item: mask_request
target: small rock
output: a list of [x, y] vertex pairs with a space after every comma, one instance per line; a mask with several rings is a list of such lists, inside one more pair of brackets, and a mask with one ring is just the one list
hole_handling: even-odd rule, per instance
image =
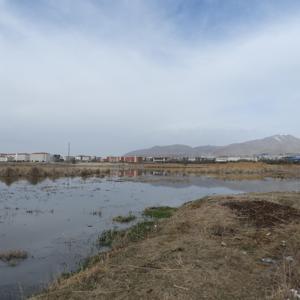
[[281, 241], [281, 245], [282, 247], [286, 247], [286, 241], [282, 240], [284, 241]]
[[262, 258], [261, 261], [266, 264], [274, 264], [277, 262], [271, 258]]
[[287, 256], [286, 258], [285, 256], [285, 260], [288, 262], [292, 263], [294, 260], [295, 259], [291, 256]]
[[271, 232], [269, 232], [265, 235], [268, 236], [272, 235], [271, 234]]
[[221, 242], [221, 245], [222, 247], [226, 247], [227, 245], [225, 242]]
[[247, 255], [247, 252], [246, 251], [242, 251], [243, 256], [244, 255]]
[[291, 289], [290, 291], [293, 298], [291, 299], [300, 299], [300, 295], [299, 291], [295, 289]]

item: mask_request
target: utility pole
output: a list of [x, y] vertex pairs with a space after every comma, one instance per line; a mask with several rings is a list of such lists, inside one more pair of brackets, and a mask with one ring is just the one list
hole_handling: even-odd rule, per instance
[[69, 141], [68, 144], [68, 162], [71, 162], [70, 155], [70, 149], [71, 145]]

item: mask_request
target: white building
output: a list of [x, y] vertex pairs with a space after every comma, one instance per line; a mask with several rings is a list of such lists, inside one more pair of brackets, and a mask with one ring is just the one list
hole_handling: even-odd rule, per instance
[[76, 161], [88, 162], [92, 160], [93, 158], [92, 156], [86, 155], [77, 155], [75, 158]]
[[154, 163], [164, 163], [168, 161], [170, 159], [167, 157], [153, 157], [152, 160]]
[[40, 152], [36, 153], [31, 153], [30, 156], [30, 161], [33, 162], [50, 162], [51, 160], [51, 155], [49, 153], [43, 152]]
[[15, 161], [18, 162], [29, 162], [30, 160], [30, 154], [26, 153], [16, 153], [15, 156]]
[[257, 160], [257, 159], [254, 155], [253, 157], [251, 156], [247, 157], [247, 156], [242, 157], [236, 156], [231, 156], [229, 157], [225, 156], [223, 157], [217, 157], [215, 161], [218, 162], [222, 163], [227, 162], [236, 162], [247, 161], [251, 161], [256, 162]]
[[227, 161], [230, 162], [239, 162], [241, 159], [241, 157], [235, 156], [230, 156], [232, 157], [227, 157]]
[[0, 154], [0, 162], [7, 162], [8, 161], [7, 156], [7, 154]]
[[14, 162], [16, 157], [15, 154], [6, 154], [7, 158], [7, 161], [10, 162]]
[[189, 157], [187, 160], [190, 162], [196, 162], [196, 158], [194, 157]]
[[226, 157], [217, 157], [215, 161], [221, 163], [223, 163], [228, 162], [228, 158]]
[[255, 156], [250, 156], [248, 157], [242, 157], [241, 160], [244, 161], [248, 161], [257, 162], [258, 160], [259, 159]]

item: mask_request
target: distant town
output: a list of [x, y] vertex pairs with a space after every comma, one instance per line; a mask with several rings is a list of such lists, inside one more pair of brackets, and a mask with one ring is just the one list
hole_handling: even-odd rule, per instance
[[258, 140], [246, 141], [246, 142], [222, 146], [204, 146], [192, 147], [185, 145], [178, 145], [156, 146], [146, 149], [136, 150], [120, 156], [110, 156], [102, 157], [95, 155], [80, 154], [76, 155], [71, 154], [70, 147], [70, 143], [68, 143], [68, 154], [64, 156], [60, 154], [52, 154], [48, 152], [38, 152], [28, 153], [24, 152], [8, 153], [0, 153], [0, 163], [16, 162], [49, 163], [58, 163], [62, 162], [75, 163], [125, 163], [129, 164], [146, 163], [205, 163], [250, 162], [257, 162], [261, 161], [273, 163], [300, 163], [300, 139], [290, 135], [275, 135]]
[[191, 157], [179, 157], [169, 156], [171, 157], [163, 156], [154, 157], [132, 156], [112, 156], [102, 157], [91, 155], [64, 156], [59, 154], [53, 154], [45, 152], [37, 152], [33, 153], [0, 153], [0, 163], [16, 162], [49, 163], [69, 162], [74, 163], [95, 163], [99, 162], [106, 163], [134, 163], [132, 164], [141, 163], [216, 163], [239, 162], [247, 161], [252, 162], [264, 161], [271, 162], [281, 162], [300, 163], [300, 155], [272, 155], [267, 153], [251, 156], [225, 156], [215, 157], [211, 156]]

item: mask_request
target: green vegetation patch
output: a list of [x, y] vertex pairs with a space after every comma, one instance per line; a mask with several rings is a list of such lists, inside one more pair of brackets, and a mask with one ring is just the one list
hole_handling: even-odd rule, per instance
[[103, 232], [98, 239], [98, 244], [101, 246], [111, 247], [113, 243], [119, 244], [118, 243], [118, 242], [122, 244], [123, 244], [127, 242], [135, 242], [143, 239], [146, 238], [147, 234], [153, 231], [156, 227], [156, 223], [153, 221], [145, 221], [138, 223], [128, 229], [124, 230], [119, 230], [119, 231], [115, 229], [109, 230]]
[[103, 258], [103, 253], [100, 253], [94, 256], [89, 257], [82, 261], [82, 262], [78, 271], [84, 270], [89, 267], [95, 265], [100, 262]]
[[121, 215], [114, 218], [113, 219], [114, 222], [123, 223], [128, 223], [134, 221], [136, 219], [136, 215], [135, 217], [134, 215], [130, 213], [129, 215], [125, 216], [121, 216]]
[[143, 213], [144, 216], [148, 216], [149, 217], [158, 219], [163, 218], [168, 218], [172, 216], [173, 214], [177, 209], [177, 208], [170, 207], [166, 206], [163, 206], [159, 207], [150, 207], [145, 209]]
[[110, 229], [103, 232], [102, 233], [99, 237], [98, 240], [99, 245], [101, 246], [105, 246], [109, 247], [111, 246], [113, 241], [117, 238], [121, 231], [118, 231], [114, 229]]
[[137, 241], [143, 239], [147, 236], [147, 234], [151, 232], [155, 229], [156, 225], [155, 222], [151, 221], [144, 221], [139, 223], [138, 223], [127, 230], [126, 235], [127, 239], [130, 241]]

